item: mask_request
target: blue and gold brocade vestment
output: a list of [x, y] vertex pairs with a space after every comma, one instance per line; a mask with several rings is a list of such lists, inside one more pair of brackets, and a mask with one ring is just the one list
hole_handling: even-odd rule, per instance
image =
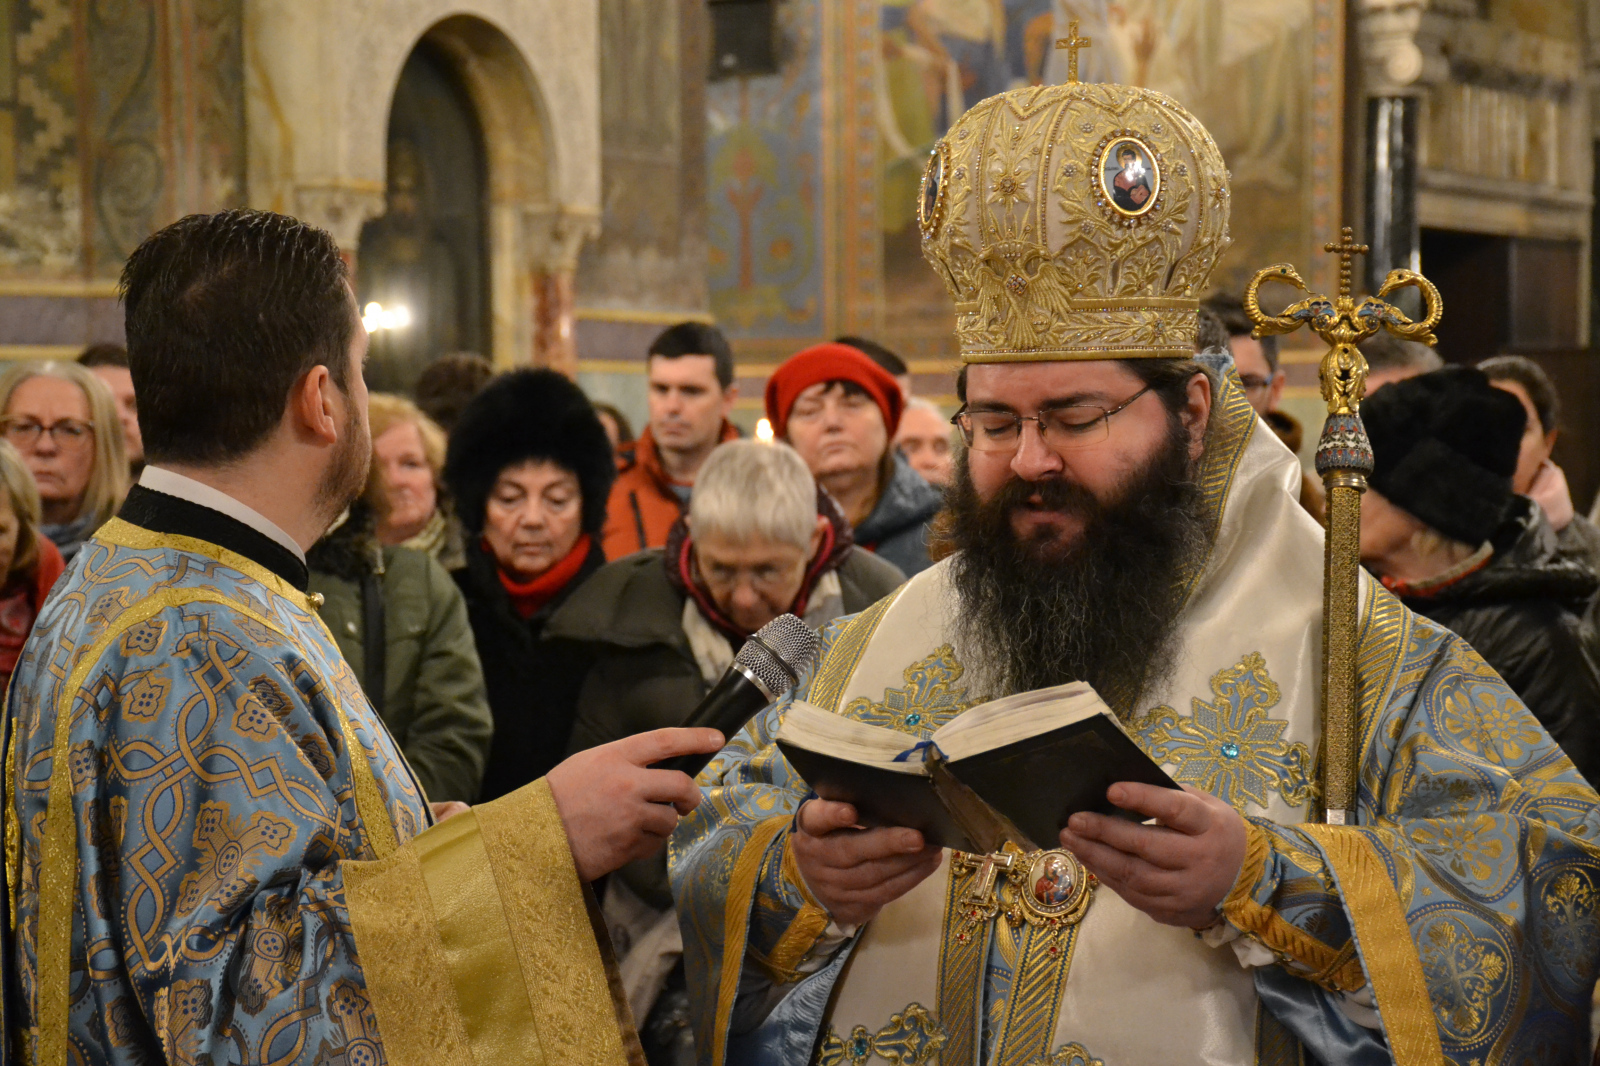
[[811, 1061], [821, 1066], [1195, 1066], [1320, 1063], [1587, 1063], [1590, 1001], [1600, 957], [1600, 799], [1501, 679], [1459, 637], [1413, 614], [1374, 582], [1363, 580], [1358, 661], [1363, 749], [1357, 827], [1317, 822], [1322, 533], [1298, 506], [1299, 464], [1256, 420], [1231, 374], [1220, 393], [1199, 475], [1215, 525], [1210, 557], [1189, 582], [1171, 673], [1125, 725], [1175, 780], [1224, 798], [1247, 819], [1249, 848], [1238, 880], [1206, 937], [1158, 924], [1100, 885], [1077, 925], [1051, 925], [1005, 908], [1036, 881], [1002, 874], [986, 898], [977, 859], [948, 853], [941, 869], [858, 930], [838, 928], [807, 890], [792, 851], [793, 815], [809, 791], [773, 743], [786, 708], [794, 699], [907, 735], [908, 747], [985, 698], [981, 650], [966, 645], [948, 565], [938, 564], [868, 611], [829, 627], [818, 667], [796, 692], [758, 716], [699, 777], [706, 800], [681, 823], [669, 850], [702, 1065]]
[[301, 587], [248, 555], [261, 536], [217, 512], [136, 486], [123, 515], [99, 531], [58, 583], [28, 642], [9, 691], [5, 846], [13, 950], [5, 965], [14, 994], [6, 1031], [11, 1056], [28, 1063], [361, 1063], [581, 1062], [616, 1066], [627, 1059], [619, 1018], [559, 817], [544, 782], [435, 826], [411, 773]]

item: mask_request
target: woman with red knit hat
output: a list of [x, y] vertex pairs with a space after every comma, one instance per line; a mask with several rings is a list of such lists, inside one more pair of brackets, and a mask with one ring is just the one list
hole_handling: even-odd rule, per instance
[[895, 564], [910, 577], [930, 565], [927, 542], [929, 522], [942, 506], [942, 496], [890, 448], [903, 408], [903, 395], [894, 379], [861, 351], [835, 342], [801, 350], [779, 367], [766, 384], [765, 407], [775, 435], [795, 448], [818, 481], [840, 505], [851, 524], [856, 542]]

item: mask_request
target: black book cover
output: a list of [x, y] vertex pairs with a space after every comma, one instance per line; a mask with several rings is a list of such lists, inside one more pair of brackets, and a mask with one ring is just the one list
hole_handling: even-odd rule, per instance
[[[1033, 846], [1043, 849], [1059, 847], [1059, 832], [1073, 813], [1087, 811], [1141, 820], [1143, 816], [1123, 811], [1108, 802], [1105, 791], [1116, 782], [1136, 782], [1178, 789], [1177, 784], [1104, 714], [1095, 714], [1084, 720], [945, 764], [952, 775], [1023, 832]], [[919, 773], [898, 773], [815, 752], [781, 739], [777, 743], [795, 770], [822, 798], [853, 803], [864, 826], [904, 826], [920, 830], [933, 843], [967, 852], [975, 847], [951, 815], [930, 778]]]

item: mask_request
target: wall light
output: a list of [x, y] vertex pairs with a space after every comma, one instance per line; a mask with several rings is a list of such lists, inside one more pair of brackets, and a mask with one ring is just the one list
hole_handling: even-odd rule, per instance
[[400, 304], [388, 309], [376, 301], [367, 304], [363, 309], [362, 322], [365, 329], [368, 333], [384, 330], [404, 329], [411, 324], [411, 314], [406, 306]]

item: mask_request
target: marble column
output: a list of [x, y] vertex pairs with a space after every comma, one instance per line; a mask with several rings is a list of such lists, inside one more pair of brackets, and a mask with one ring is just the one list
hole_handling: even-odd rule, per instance
[[535, 270], [533, 277], [533, 297], [534, 323], [532, 365], [552, 368], [574, 379], [577, 369], [577, 353], [575, 343], [575, 289], [573, 272], [569, 270]]
[[1417, 213], [1418, 117], [1422, 101], [1414, 95], [1374, 96], [1367, 100], [1366, 215], [1366, 243], [1371, 247], [1366, 259], [1366, 287], [1375, 293], [1390, 268], [1420, 269], [1420, 232]]
[[584, 243], [598, 234], [599, 221], [596, 215], [558, 209], [533, 208], [526, 211], [524, 218], [526, 245], [530, 254], [530, 278], [532, 289], [533, 338], [531, 365], [550, 367], [575, 378], [578, 362], [575, 341], [575, 278], [579, 253]]

